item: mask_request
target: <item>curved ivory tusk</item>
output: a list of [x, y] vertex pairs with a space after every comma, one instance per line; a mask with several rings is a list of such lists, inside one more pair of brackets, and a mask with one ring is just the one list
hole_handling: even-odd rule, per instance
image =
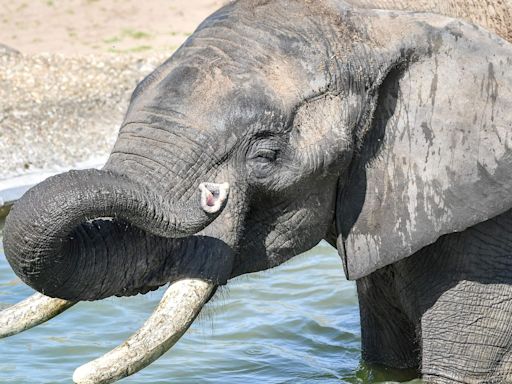
[[24, 300], [0, 312], [0, 338], [11, 336], [24, 331], [45, 322], [61, 313], [75, 304], [75, 302], [68, 301], [56, 298], [53, 298], [37, 293]]
[[156, 360], [176, 343], [192, 323], [204, 305], [209, 299], [215, 288], [214, 284], [197, 279], [184, 279], [171, 284], [165, 293], [157, 308], [136, 334], [133, 335], [121, 345], [103, 356], [76, 369], [73, 376], [74, 382], [80, 384], [97, 384], [110, 383], [135, 373]]

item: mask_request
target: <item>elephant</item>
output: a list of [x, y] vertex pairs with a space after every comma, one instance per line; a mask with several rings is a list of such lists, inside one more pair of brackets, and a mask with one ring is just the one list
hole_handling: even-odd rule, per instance
[[[109, 383], [142, 369], [163, 354], [180, 338], [218, 287], [237, 276], [274, 267], [326, 240], [338, 250], [347, 279], [356, 280], [361, 314], [363, 359], [394, 368], [415, 368], [429, 383], [512, 382], [512, 247], [512, 149], [512, 59], [510, 2], [486, 0], [486, 8], [464, 0], [415, 4], [410, 12], [408, 1], [322, 0], [235, 0], [207, 18], [172, 56], [136, 87], [109, 160], [101, 170], [72, 171], [50, 178], [31, 189], [16, 203], [4, 224], [4, 253], [17, 276], [40, 293], [1, 313], [0, 330], [5, 337], [45, 321], [79, 301], [140, 294], [170, 283], [159, 306], [141, 329], [121, 346], [76, 370], [73, 378], [76, 383]], [[421, 11], [443, 11], [446, 16]]]

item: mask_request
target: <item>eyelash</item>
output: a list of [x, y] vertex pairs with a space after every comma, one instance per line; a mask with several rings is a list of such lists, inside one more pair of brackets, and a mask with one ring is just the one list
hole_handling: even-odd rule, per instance
[[255, 160], [259, 159], [260, 161], [267, 162], [272, 162], [276, 160], [277, 155], [277, 151], [269, 149], [261, 149], [257, 150], [253, 158]]

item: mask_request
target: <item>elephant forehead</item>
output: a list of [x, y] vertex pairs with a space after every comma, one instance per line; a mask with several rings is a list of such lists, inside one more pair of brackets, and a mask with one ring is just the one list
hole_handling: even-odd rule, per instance
[[189, 124], [200, 127], [201, 117], [205, 115], [212, 106], [222, 101], [233, 87], [233, 82], [229, 77], [224, 75], [220, 69], [212, 67], [207, 63], [205, 58], [199, 56], [188, 62], [174, 64], [169, 71], [166, 65], [159, 68], [139, 85], [134, 93], [128, 116], [132, 120], [146, 121], [143, 117], [159, 116], [168, 120], [180, 120], [184, 117], [188, 118]]
[[331, 48], [324, 37], [333, 33], [316, 19], [320, 16], [311, 14], [300, 2], [279, 1], [258, 3], [262, 8], [244, 7], [245, 2], [236, 3], [225, 7], [207, 19], [172, 57], [139, 85], [134, 94], [132, 110], [151, 107], [161, 111], [172, 111], [196, 120], [192, 125], [209, 129], [212, 121], [225, 120], [231, 113], [237, 116], [241, 106], [250, 102], [259, 113], [269, 112], [269, 106], [285, 111], [291, 111], [298, 102], [325, 88], [326, 83], [330, 80], [328, 59]]
[[[211, 136], [211, 140], [219, 140], [230, 146], [250, 131], [265, 129], [279, 130], [285, 128], [292, 115], [293, 107], [297, 102], [297, 96], [302, 94], [295, 89], [296, 81], [290, 76], [291, 70], [285, 61], [274, 60], [264, 69], [256, 72], [249, 68], [237, 71], [227, 68], [223, 60], [213, 61], [204, 54], [197, 54], [189, 60], [177, 63], [166, 74], [138, 92], [132, 100], [124, 125], [136, 123], [175, 132], [187, 129]], [[159, 76], [158, 69], [154, 76]]]

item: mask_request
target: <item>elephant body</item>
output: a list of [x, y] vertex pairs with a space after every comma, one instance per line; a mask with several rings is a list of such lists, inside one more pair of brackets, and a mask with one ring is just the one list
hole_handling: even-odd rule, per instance
[[433, 244], [422, 249], [410, 257], [383, 268], [357, 281], [357, 286], [361, 315], [363, 357], [366, 361], [387, 366], [419, 369], [427, 383], [507, 383], [512, 381], [512, 264], [512, 211], [506, 213], [458, 233], [443, 236]]
[[[205, 20], [177, 52], [137, 86], [111, 155], [104, 169], [64, 173], [33, 188], [16, 204], [6, 222], [4, 245], [7, 257], [17, 275], [30, 286], [69, 305], [80, 300], [97, 300], [113, 295], [133, 295], [171, 284], [160, 306], [144, 327], [125, 344], [75, 372], [76, 383], [110, 382], [141, 369], [166, 351], [183, 333], [218, 286], [239, 275], [274, 267], [326, 240], [338, 249], [348, 279], [357, 279], [365, 360], [398, 368], [414, 368], [432, 382], [506, 382], [512, 380], [512, 257], [510, 252], [512, 193], [512, 51], [508, 2], [497, 1], [480, 14], [476, 2], [418, 3], [415, 10], [438, 11], [482, 23], [501, 36], [461, 20], [435, 14], [373, 8], [407, 8], [409, 3], [326, 0], [238, 0], [227, 5]], [[16, 318], [14, 309], [4, 318]]]
[[449, 0], [445, 1], [439, 0], [349, 0], [348, 2], [356, 7], [361, 8], [421, 12], [429, 12], [466, 20], [492, 31], [507, 40], [512, 42], [512, 26], [510, 21], [512, 14], [512, 2], [509, 0], [498, 1], [492, 0]]

